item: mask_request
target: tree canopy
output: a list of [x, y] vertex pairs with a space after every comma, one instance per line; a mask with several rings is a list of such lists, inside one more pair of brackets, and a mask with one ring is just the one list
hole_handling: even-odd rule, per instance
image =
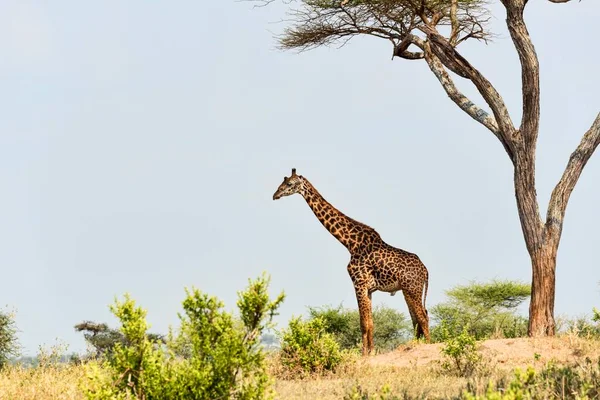
[[[490, 16], [484, 6], [486, 0], [424, 0], [303, 0], [301, 7], [293, 8], [289, 13], [293, 20], [292, 26], [286, 28], [280, 39], [281, 47], [287, 49], [308, 49], [323, 45], [334, 44], [339, 41], [343, 43], [356, 35], [365, 34], [390, 40], [396, 47], [404, 41], [407, 46], [406, 35], [419, 33], [431, 25], [451, 28], [450, 43], [457, 45], [469, 39], [486, 40], [490, 35], [486, 28]], [[423, 58], [423, 53], [404, 53], [401, 49], [407, 50], [403, 47], [396, 50], [395, 55], [405, 58]]]
[[473, 282], [467, 285], [456, 286], [446, 291], [448, 301], [434, 306], [431, 310], [432, 319], [438, 324], [431, 333], [435, 340], [444, 340], [446, 336], [460, 335], [465, 328], [478, 339], [488, 338], [492, 336], [513, 337], [523, 336], [526, 332], [526, 319], [517, 315], [515, 309], [531, 296], [531, 285], [524, 283], [506, 280], [496, 280], [486, 283]]

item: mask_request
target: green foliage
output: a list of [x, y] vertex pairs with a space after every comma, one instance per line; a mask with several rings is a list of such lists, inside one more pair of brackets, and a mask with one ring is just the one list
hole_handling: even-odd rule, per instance
[[398, 400], [411, 399], [406, 392], [401, 396], [392, 393], [389, 385], [385, 385], [379, 390], [374, 393], [370, 393], [359, 385], [355, 385], [344, 395], [343, 399], [346, 400]]
[[442, 364], [442, 368], [447, 371], [462, 377], [470, 376], [474, 374], [481, 363], [482, 358], [481, 354], [477, 351], [476, 339], [473, 335], [469, 333], [467, 325], [459, 335], [451, 336], [445, 327], [442, 328], [447, 336], [445, 343], [441, 350], [444, 360]]
[[436, 326], [432, 330], [432, 341], [444, 341], [442, 327], [447, 330], [446, 335], [453, 336], [460, 335], [465, 326], [469, 326], [469, 332], [478, 340], [494, 337], [502, 337], [511, 338], [525, 336], [527, 332], [527, 319], [516, 315], [516, 308], [531, 295], [530, 285], [512, 281], [494, 281], [487, 283], [474, 283], [464, 286], [457, 286], [446, 292], [450, 301], [433, 306], [431, 310], [432, 321], [436, 322]]
[[595, 363], [587, 358], [584, 363], [572, 366], [562, 366], [552, 363], [548, 364], [538, 373], [530, 366], [525, 372], [517, 369], [512, 379], [508, 382], [504, 380], [489, 385], [486, 392], [482, 394], [477, 394], [472, 385], [468, 386], [461, 397], [466, 400], [509, 400], [532, 399], [595, 399], [600, 398], [600, 361]]
[[327, 326], [325, 320], [319, 317], [316, 317], [308, 321], [303, 321], [300, 316], [292, 319], [289, 324], [288, 328], [283, 330], [281, 334], [282, 338], [282, 345], [280, 353], [280, 360], [285, 372], [289, 374], [299, 376], [316, 373], [319, 374], [328, 371], [334, 371], [341, 364], [343, 357], [339, 344], [335, 341], [333, 335], [327, 332]]
[[448, 296], [466, 306], [473, 307], [514, 309], [518, 306], [531, 295], [531, 287], [527, 284], [510, 281], [501, 281], [495, 280], [490, 283], [483, 284], [481, 283], [472, 283], [466, 286], [458, 286], [446, 292]]
[[284, 297], [283, 293], [272, 301], [267, 292], [269, 279], [265, 276], [250, 282], [246, 290], [238, 293], [239, 319], [224, 310], [222, 302], [195, 289], [185, 291], [187, 295], [183, 303], [183, 313], [179, 315], [181, 324], [177, 332], [171, 331], [166, 342], [154, 339], [147, 334], [146, 312], [126, 295], [123, 301], [116, 301], [111, 310], [121, 322], [120, 331], [126, 340], [114, 344], [113, 354], [100, 364], [88, 364], [89, 381], [85, 389], [88, 399], [198, 399], [262, 399], [268, 397], [269, 379], [260, 340], [263, 330], [272, 326], [272, 320]]
[[570, 319], [562, 323], [566, 325], [566, 329], [567, 333], [574, 334], [579, 337], [588, 338], [596, 338], [600, 337], [600, 324], [596, 323], [592, 318], [591, 322], [590, 319], [586, 317], [578, 317], [580, 318]]
[[599, 340], [600, 336], [600, 311], [594, 307], [592, 310], [592, 315], [590, 319], [588, 316], [583, 316], [571, 319], [572, 318], [563, 318], [557, 319], [557, 331], [563, 333], [573, 334], [579, 337], [590, 339], [594, 338]]
[[[320, 318], [324, 320], [326, 324], [326, 332], [331, 333], [342, 349], [356, 349], [360, 347], [362, 343], [362, 336], [360, 326], [360, 318], [358, 310], [354, 309], [344, 309], [341, 305], [337, 307], [328, 306], [320, 308], [309, 307], [309, 315], [311, 319]], [[388, 351], [393, 350], [412, 336], [412, 326], [407, 319], [404, 314], [392, 308], [381, 305], [373, 308], [374, 334], [374, 344], [377, 350], [384, 351]]]
[[593, 313], [592, 320], [595, 322], [600, 323], [600, 310], [599, 310], [594, 307], [593, 309]]
[[18, 356], [19, 351], [19, 347], [16, 335], [17, 331], [14, 318], [14, 314], [2, 311], [0, 311], [0, 369], [3, 369], [7, 364], [10, 358]]

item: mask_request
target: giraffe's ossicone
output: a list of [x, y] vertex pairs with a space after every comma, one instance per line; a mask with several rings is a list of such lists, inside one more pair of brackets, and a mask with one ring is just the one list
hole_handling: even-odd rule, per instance
[[362, 355], [370, 354], [374, 350], [373, 337], [373, 326], [371, 297], [373, 292], [378, 291], [389, 292], [392, 296], [398, 291], [402, 291], [418, 338], [423, 337], [429, 342], [429, 319], [425, 304], [428, 286], [428, 271], [417, 255], [394, 247], [384, 242], [374, 229], [345, 215], [326, 201], [308, 180], [292, 169], [291, 177], [285, 177], [273, 196], [274, 200], [297, 193], [302, 195], [318, 219], [333, 236], [347, 248], [351, 256], [347, 269], [354, 286], [359, 308], [362, 337]]

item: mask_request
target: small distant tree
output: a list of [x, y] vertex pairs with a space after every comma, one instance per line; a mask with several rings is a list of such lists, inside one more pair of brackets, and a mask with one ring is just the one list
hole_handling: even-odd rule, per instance
[[[325, 322], [326, 328], [326, 332], [331, 333], [342, 349], [354, 349], [359, 347], [362, 341], [359, 312], [355, 309], [344, 309], [341, 304], [337, 307], [326, 306], [324, 307], [309, 307], [309, 315], [311, 319], [320, 318]], [[374, 334], [374, 345], [379, 350], [387, 351], [395, 349], [398, 345], [406, 341], [411, 337], [412, 331], [412, 327], [406, 316], [395, 309], [382, 305], [373, 308]]]
[[440, 341], [446, 340], [447, 336], [454, 337], [461, 334], [465, 328], [478, 340], [488, 338], [495, 335], [507, 337], [518, 337], [527, 335], [527, 319], [517, 315], [516, 310], [531, 294], [530, 285], [513, 281], [499, 281], [495, 280], [489, 283], [472, 283], [468, 285], [454, 287], [446, 292], [449, 301], [434, 306], [430, 309], [432, 319], [436, 326], [432, 330], [433, 340]]
[[260, 343], [267, 349], [277, 348], [279, 346], [279, 342], [277, 337], [275, 334], [271, 333], [266, 333], [261, 336]]
[[16, 334], [17, 330], [14, 318], [14, 314], [3, 311], [0, 311], [0, 369], [4, 368], [8, 362], [10, 358], [18, 356], [19, 352], [19, 347]]
[[[119, 343], [123, 345], [126, 344], [126, 337], [122, 332], [117, 329], [109, 328], [106, 323], [97, 323], [90, 321], [84, 321], [74, 326], [74, 327], [77, 332], [83, 332], [85, 340], [94, 348], [94, 353], [91, 358], [110, 357], [112, 354], [116, 344]], [[151, 341], [159, 341], [164, 342], [164, 335], [149, 333], [147, 335]]]

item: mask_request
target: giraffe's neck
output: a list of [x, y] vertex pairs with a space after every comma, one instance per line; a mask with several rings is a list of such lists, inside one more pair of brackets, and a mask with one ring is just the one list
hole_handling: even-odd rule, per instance
[[376, 231], [368, 226], [352, 219], [344, 214], [324, 199], [322, 195], [312, 186], [308, 180], [304, 179], [304, 187], [303, 196], [317, 218], [328, 231], [351, 252], [356, 250], [364, 245], [367, 245], [377, 240], [381, 240]]

